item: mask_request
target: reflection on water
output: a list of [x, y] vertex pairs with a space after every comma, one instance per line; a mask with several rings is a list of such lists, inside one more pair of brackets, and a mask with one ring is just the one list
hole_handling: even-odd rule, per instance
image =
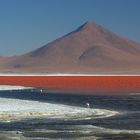
[[138, 96], [107, 97], [103, 96], [70, 96], [54, 94], [50, 94], [44, 91], [29, 89], [28, 90], [8, 91], [0, 91], [0, 139], [3, 138], [8, 140], [11, 138], [19, 139], [23, 140], [28, 139], [33, 140], [38, 139], [67, 139], [76, 140], [106, 139], [111, 139], [116, 140], [121, 139], [125, 140], [136, 139], [134, 140], [140, 139], [140, 97]]

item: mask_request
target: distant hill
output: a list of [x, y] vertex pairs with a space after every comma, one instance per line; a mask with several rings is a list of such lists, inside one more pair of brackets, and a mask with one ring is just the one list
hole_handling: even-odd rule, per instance
[[87, 22], [81, 26], [74, 31], [44, 46], [23, 55], [10, 57], [5, 59], [0, 57], [0, 72], [6, 72], [17, 73], [15, 72], [24, 73], [47, 73], [45, 72], [52, 73], [100, 73], [130, 73], [140, 73], [140, 44], [117, 35], [114, 33], [106, 29], [99, 25], [89, 22]]

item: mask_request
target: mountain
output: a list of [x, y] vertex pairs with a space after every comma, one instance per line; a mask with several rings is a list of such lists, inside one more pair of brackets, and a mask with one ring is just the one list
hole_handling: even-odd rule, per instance
[[28, 73], [32, 72], [39, 73], [43, 72], [44, 73], [48, 72], [49, 73], [112, 73], [140, 73], [140, 44], [130, 40], [122, 37], [104, 28], [100, 25], [98, 25], [95, 23], [87, 22], [72, 32], [60, 38], [59, 38], [52, 42], [28, 53], [19, 56], [15, 56], [4, 59], [0, 59], [0, 72], [14, 72]]

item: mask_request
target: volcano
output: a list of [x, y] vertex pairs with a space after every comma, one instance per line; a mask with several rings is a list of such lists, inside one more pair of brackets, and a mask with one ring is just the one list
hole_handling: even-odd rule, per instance
[[89, 74], [87, 73], [98, 74], [121, 74], [126, 73], [130, 74], [134, 73], [140, 73], [140, 44], [120, 36], [101, 26], [95, 23], [90, 22], [86, 22], [86, 23], [79, 27], [75, 30], [56, 40], [28, 53], [22, 55], [9, 57], [3, 58], [5, 57], [0, 57], [0, 73], [84, 73]]

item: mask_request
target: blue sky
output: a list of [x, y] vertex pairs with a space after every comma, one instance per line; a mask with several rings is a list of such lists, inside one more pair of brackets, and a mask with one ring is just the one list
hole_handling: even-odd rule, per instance
[[0, 0], [0, 55], [11, 55], [22, 54], [35, 49], [73, 30], [82, 24], [87, 21], [93, 21], [104, 26], [105, 27], [123, 36], [127, 37], [140, 43], [140, 0]]

